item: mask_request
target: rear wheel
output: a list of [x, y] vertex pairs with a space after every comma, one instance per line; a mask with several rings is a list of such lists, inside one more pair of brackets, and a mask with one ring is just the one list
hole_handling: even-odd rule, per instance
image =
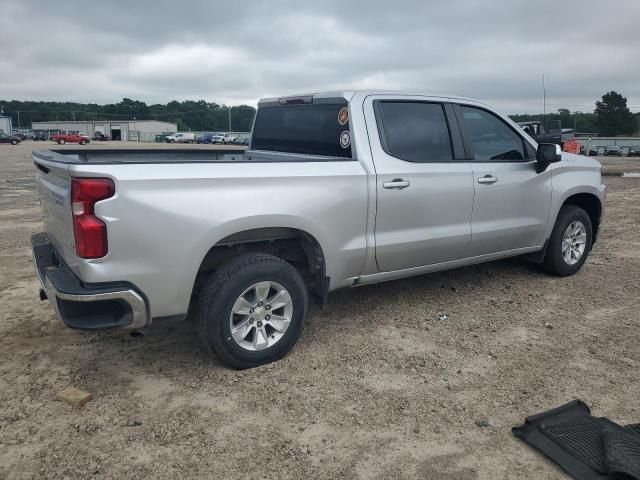
[[278, 360], [290, 350], [300, 337], [307, 314], [307, 290], [302, 276], [292, 265], [275, 256], [257, 253], [251, 253], [232, 260], [210, 276], [199, 292], [195, 316], [199, 335], [207, 350], [229, 366], [240, 369], [249, 368]]
[[58, 139], [57, 142], [60, 146], [61, 145], [65, 144], [65, 140], [63, 139]]
[[548, 273], [559, 276], [566, 276], [576, 274], [585, 262], [591, 249], [592, 243], [592, 226], [590, 218], [586, 211], [579, 207], [565, 204], [560, 210], [548, 244], [547, 251], [541, 266]]
[[17, 145], [18, 141], [16, 140], [12, 140], [11, 143], [13, 145]]
[[80, 140], [80, 145], [86, 145], [87, 143], [87, 141], [83, 139], [84, 140]]

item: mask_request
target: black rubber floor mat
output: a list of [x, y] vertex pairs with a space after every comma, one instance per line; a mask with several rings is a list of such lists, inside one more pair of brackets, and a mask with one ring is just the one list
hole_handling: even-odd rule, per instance
[[620, 428], [617, 424], [615, 427], [605, 426], [602, 431], [602, 438], [605, 460], [610, 476], [614, 478], [619, 478], [640, 479], [640, 432], [636, 433], [636, 428]]
[[640, 480], [640, 425], [631, 425], [622, 427], [605, 418], [596, 418], [591, 416], [589, 407], [581, 401], [577, 400], [553, 410], [529, 417], [525, 420], [525, 424], [512, 430], [514, 434], [552, 459], [572, 477], [579, 480], [621, 479]]
[[564, 422], [548, 424], [544, 421], [539, 424], [540, 430], [548, 437], [574, 457], [581, 461], [600, 473], [606, 473], [607, 471], [601, 437], [601, 426], [599, 420], [588, 415], [584, 415], [576, 417]]

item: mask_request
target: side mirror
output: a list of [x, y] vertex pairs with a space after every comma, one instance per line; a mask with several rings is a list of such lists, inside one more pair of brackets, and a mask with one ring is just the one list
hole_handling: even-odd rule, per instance
[[560, 162], [562, 159], [562, 151], [560, 146], [556, 144], [546, 143], [540, 143], [537, 148], [536, 157], [537, 162], [536, 165], [536, 170], [538, 174], [546, 170], [550, 163]]

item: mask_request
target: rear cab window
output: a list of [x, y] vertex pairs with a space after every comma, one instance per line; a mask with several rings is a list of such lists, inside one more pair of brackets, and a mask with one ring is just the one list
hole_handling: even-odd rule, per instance
[[262, 106], [258, 109], [252, 135], [251, 148], [257, 150], [280, 152], [305, 155], [345, 158], [352, 158], [352, 154], [348, 104], [346, 100], [333, 103], [312, 103]]

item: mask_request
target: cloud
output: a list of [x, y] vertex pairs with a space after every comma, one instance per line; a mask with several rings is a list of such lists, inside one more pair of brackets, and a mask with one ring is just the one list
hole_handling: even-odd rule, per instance
[[592, 111], [595, 100], [608, 90], [617, 90], [627, 96], [633, 111], [640, 111], [640, 62], [636, 59], [640, 48], [640, 36], [636, 35], [640, 4], [637, 0], [616, 0], [597, 8], [575, 1], [539, 0], [534, 2], [519, 0], [425, 2], [421, 1], [359, 1], [317, 0], [311, 3], [286, 0], [243, 2], [221, 6], [218, 2], [181, 1], [114, 1], [98, 3], [76, 0], [15, 2], [0, 0], [0, 41], [4, 52], [0, 59], [0, 98], [89, 101], [107, 104], [128, 96], [151, 103], [179, 99], [202, 99], [224, 103], [256, 103], [259, 97], [328, 90], [362, 88], [393, 89], [456, 94], [479, 98], [510, 113], [542, 111], [542, 74], [546, 78], [548, 111], [564, 106], [571, 110]]

